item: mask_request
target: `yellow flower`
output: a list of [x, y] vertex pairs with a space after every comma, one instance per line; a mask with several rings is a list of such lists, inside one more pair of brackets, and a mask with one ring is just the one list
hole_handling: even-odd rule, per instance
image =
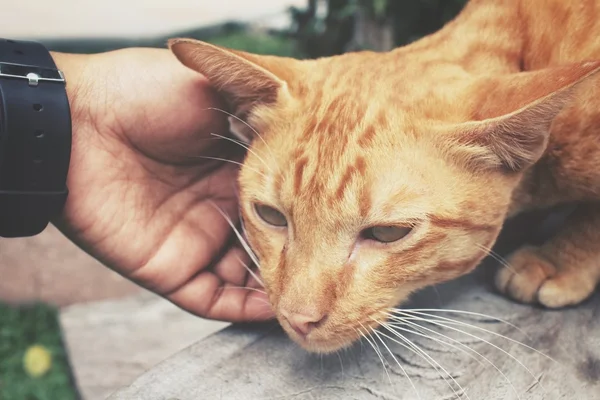
[[52, 361], [52, 357], [50, 351], [43, 346], [39, 345], [33, 345], [28, 348], [24, 356], [23, 363], [24, 369], [28, 375], [35, 378], [40, 377], [47, 373], [51, 367]]

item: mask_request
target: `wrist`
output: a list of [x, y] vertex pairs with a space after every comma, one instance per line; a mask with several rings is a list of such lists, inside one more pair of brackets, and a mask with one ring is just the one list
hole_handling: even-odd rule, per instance
[[65, 53], [51, 52], [51, 55], [58, 69], [63, 72], [66, 82], [66, 89], [71, 113], [72, 129], [73, 138], [76, 140], [77, 132], [90, 115], [88, 107], [89, 101], [86, 100], [90, 92], [90, 87], [86, 77], [89, 76], [88, 71], [90, 67], [90, 61], [91, 55], [79, 54], [69, 54]]
[[0, 202], [3, 211], [0, 215], [0, 236], [5, 237], [31, 236], [41, 232], [52, 218], [60, 212], [64, 205], [68, 192], [66, 181], [69, 165], [72, 140], [71, 112], [63, 78], [56, 70], [56, 64], [46, 48], [38, 42], [0, 39], [0, 105], [2, 112], [0, 123], [0, 134], [2, 138], [0, 149]]

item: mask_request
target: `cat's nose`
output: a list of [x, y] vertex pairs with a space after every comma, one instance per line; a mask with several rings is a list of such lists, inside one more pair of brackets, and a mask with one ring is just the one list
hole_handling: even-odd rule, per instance
[[302, 313], [295, 313], [289, 312], [285, 309], [281, 309], [281, 314], [298, 335], [305, 337], [309, 334], [311, 330], [322, 324], [326, 319], [327, 315], [323, 313], [314, 312]]

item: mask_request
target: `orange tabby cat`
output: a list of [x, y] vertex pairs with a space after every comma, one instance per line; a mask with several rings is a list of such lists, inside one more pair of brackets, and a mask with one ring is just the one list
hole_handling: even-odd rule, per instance
[[363, 331], [377, 327], [375, 320], [386, 320], [388, 309], [402, 302], [414, 290], [468, 273], [482, 260], [494, 243], [505, 219], [522, 211], [572, 202], [580, 203], [565, 229], [543, 246], [522, 248], [509, 259], [512, 268], [499, 271], [496, 282], [501, 291], [518, 300], [556, 307], [579, 303], [591, 294], [600, 279], [600, 80], [600, 22], [600, 0], [472, 0], [458, 17], [434, 35], [388, 53], [361, 52], [307, 61], [243, 53], [188, 39], [172, 40], [169, 46], [183, 64], [204, 74], [227, 97], [235, 113], [258, 132], [240, 174], [240, 205], [249, 242], [260, 259], [262, 277], [281, 324], [293, 339], [310, 351], [329, 352], [351, 344]]

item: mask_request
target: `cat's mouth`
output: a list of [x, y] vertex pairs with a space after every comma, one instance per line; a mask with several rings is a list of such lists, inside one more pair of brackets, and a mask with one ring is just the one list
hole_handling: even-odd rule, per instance
[[290, 338], [304, 349], [309, 352], [325, 354], [332, 353], [351, 346], [362, 338], [369, 336], [370, 332], [376, 329], [379, 325], [373, 321], [363, 322], [356, 327], [350, 325], [337, 325], [325, 323], [321, 326], [306, 333], [299, 331], [293, 327], [284, 319], [280, 318], [279, 321], [287, 334]]

